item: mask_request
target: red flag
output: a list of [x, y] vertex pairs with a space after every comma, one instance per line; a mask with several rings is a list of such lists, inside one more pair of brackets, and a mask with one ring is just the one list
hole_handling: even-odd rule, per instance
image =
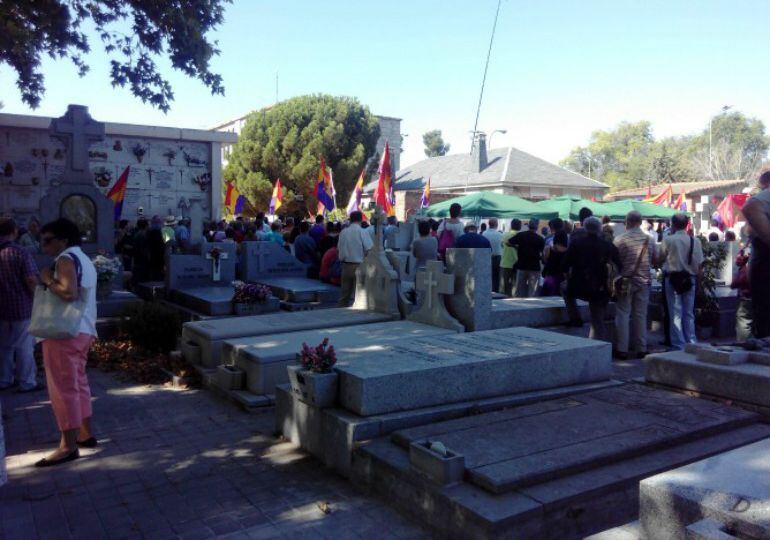
[[749, 196], [748, 194], [728, 194], [718, 207], [717, 211], [721, 218], [723, 223], [726, 228], [732, 228], [739, 219], [741, 211]]
[[648, 185], [647, 188], [645, 199], [649, 199], [652, 198], [651, 188], [652, 187]]
[[386, 142], [385, 148], [379, 169], [379, 177], [377, 186], [375, 192], [375, 203], [382, 208], [386, 215], [391, 216], [395, 215], [395, 210], [393, 198], [392, 172], [391, 167], [389, 144]]

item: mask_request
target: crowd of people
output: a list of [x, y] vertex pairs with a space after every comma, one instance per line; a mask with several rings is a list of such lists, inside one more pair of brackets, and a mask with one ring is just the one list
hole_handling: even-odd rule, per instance
[[[661, 282], [666, 316], [666, 344], [676, 350], [696, 341], [694, 308], [704, 257], [701, 240], [693, 235], [687, 214], [677, 214], [656, 229], [637, 212], [628, 212], [622, 234], [608, 220], [595, 217], [587, 207], [582, 209], [575, 224], [556, 218], [540, 229], [540, 222], [513, 219], [505, 232], [494, 217], [479, 226], [461, 221], [462, 208], [455, 203], [447, 220], [418, 220], [417, 233], [409, 248], [418, 270], [430, 261], [443, 259], [448, 248], [489, 248], [494, 291], [522, 298], [538, 295], [563, 297], [571, 325], [583, 325], [577, 300], [588, 302], [591, 337], [613, 341], [616, 359], [647, 354], [647, 315], [653, 281]], [[46, 467], [79, 458], [78, 448], [97, 445], [91, 430], [91, 396], [85, 369], [87, 352], [96, 335], [96, 270], [91, 260], [80, 248], [82, 237], [75, 224], [62, 218], [42, 226], [33, 219], [22, 232], [12, 218], [0, 218], [0, 358], [0, 391], [14, 387], [20, 392], [33, 392], [45, 388], [38, 383], [33, 352], [35, 341], [29, 332], [34, 297], [41, 288], [64, 302], [76, 302], [85, 291], [89, 291], [75, 337], [41, 340], [48, 392], [61, 434], [59, 447], [36, 465]], [[221, 242], [270, 241], [288, 250], [308, 266], [308, 275], [341, 286], [340, 306], [349, 306], [354, 296], [357, 269], [377, 238], [362, 212], [353, 212], [345, 223], [327, 222], [320, 215], [312, 222], [292, 217], [269, 221], [263, 216], [204, 224], [202, 239]], [[738, 270], [731, 284], [739, 293], [736, 330], [738, 341], [770, 337], [770, 169], [759, 176], [759, 191], [742, 208], [746, 221], [736, 262]], [[135, 281], [162, 279], [165, 254], [168, 250], [185, 250], [194, 242], [188, 220], [156, 217], [118, 224], [114, 247]], [[391, 216], [383, 230], [384, 248], [397, 248], [398, 222]], [[615, 336], [609, 336], [605, 326], [609, 301], [616, 301]], [[738, 241], [715, 225], [704, 238]], [[33, 254], [43, 253], [55, 262], [49, 267], [38, 270]]]

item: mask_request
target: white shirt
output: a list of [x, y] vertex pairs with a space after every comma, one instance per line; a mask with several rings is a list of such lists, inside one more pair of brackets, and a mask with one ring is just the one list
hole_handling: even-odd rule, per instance
[[370, 235], [366, 230], [362, 229], [358, 223], [353, 223], [341, 231], [338, 240], [338, 259], [344, 263], [362, 263], [367, 252], [372, 248], [374, 243]]
[[96, 298], [97, 276], [96, 270], [90, 258], [83, 252], [79, 246], [73, 246], [64, 250], [57, 258], [57, 260], [66, 255], [68, 258], [77, 257], [80, 263], [81, 269], [81, 275], [80, 288], [87, 291], [88, 297], [85, 310], [80, 324], [79, 333], [83, 333], [97, 337], [96, 326], [97, 313]]
[[440, 224], [437, 233], [439, 239], [442, 232], [446, 229], [452, 232], [454, 237], [455, 242], [464, 232], [464, 224], [460, 221], [454, 223], [448, 220], [449, 219], [444, 219]]
[[724, 233], [717, 227], [712, 225], [706, 232], [705, 235], [707, 239], [711, 236], [712, 233], [715, 233], [718, 237], [718, 241], [723, 241], [724, 239]]
[[492, 256], [501, 256], [502, 252], [502, 241], [503, 233], [497, 230], [488, 229], [481, 234], [490, 241], [491, 248], [492, 252]]

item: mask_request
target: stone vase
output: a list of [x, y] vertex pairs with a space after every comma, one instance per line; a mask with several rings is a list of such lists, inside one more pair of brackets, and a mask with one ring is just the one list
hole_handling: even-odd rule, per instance
[[292, 393], [301, 401], [317, 408], [326, 408], [334, 406], [336, 402], [338, 385], [338, 374], [334, 371], [327, 373], [319, 373], [306, 370], [299, 366], [287, 366]]
[[109, 298], [113, 291], [114, 287], [113, 279], [109, 281], [97, 281], [96, 293], [96, 297], [97, 301], [103, 301]]

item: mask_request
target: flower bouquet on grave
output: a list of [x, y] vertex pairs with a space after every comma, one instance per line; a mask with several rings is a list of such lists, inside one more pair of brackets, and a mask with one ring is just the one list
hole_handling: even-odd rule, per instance
[[245, 283], [241, 281], [234, 281], [233, 309], [234, 315], [241, 316], [245, 316], [277, 311], [280, 307], [280, 303], [278, 299], [272, 296], [272, 292], [270, 288], [264, 285], [251, 283]]
[[112, 292], [114, 280], [122, 271], [122, 265], [120, 261], [117, 257], [111, 258], [100, 254], [92, 259], [97, 275], [97, 283], [96, 296], [98, 300], [103, 300], [109, 297]]
[[239, 281], [233, 282], [235, 288], [233, 302], [246, 304], [263, 303], [267, 302], [272, 296], [271, 289], [265, 285], [252, 283], [246, 283]]
[[321, 408], [333, 406], [336, 401], [338, 382], [338, 374], [331, 369], [336, 363], [336, 354], [333, 346], [329, 344], [329, 339], [325, 338], [322, 343], [315, 347], [311, 347], [304, 343], [300, 352], [296, 357], [300, 365], [287, 366], [292, 392], [299, 400], [316, 407]]

